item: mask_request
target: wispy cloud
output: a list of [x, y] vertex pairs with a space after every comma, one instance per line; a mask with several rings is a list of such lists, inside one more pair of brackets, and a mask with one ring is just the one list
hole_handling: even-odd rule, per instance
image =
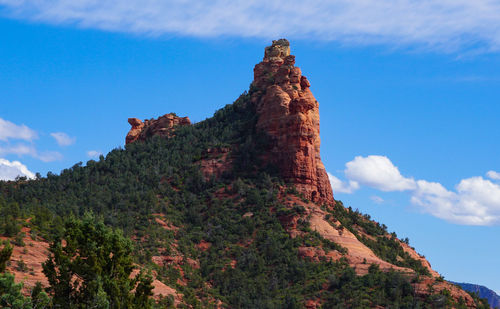
[[29, 178], [34, 178], [35, 174], [28, 170], [28, 168], [20, 162], [18, 161], [9, 161], [5, 159], [0, 158], [0, 180], [15, 180], [16, 177], [21, 176], [25, 176]]
[[90, 158], [96, 158], [103, 154], [102, 153], [101, 151], [94, 150], [91, 150], [87, 151], [87, 156]]
[[253, 1], [233, 0], [195, 1], [173, 0], [99, 0], [0, 0], [0, 4], [5, 7], [4, 13], [14, 17], [59, 24], [72, 24], [80, 27], [152, 35], [173, 35], [203, 37], [228, 36], [244, 37], [275, 38], [283, 36], [324, 41], [336, 41], [349, 44], [388, 44], [392, 46], [413, 46], [450, 51], [473, 46], [489, 51], [500, 51], [500, 1], [494, 0], [399, 0], [395, 1], [355, 0], [319, 1], [279, 0], [270, 1], [258, 0]]
[[[500, 185], [480, 176], [463, 179], [455, 186], [455, 190], [448, 190], [440, 183], [404, 177], [390, 159], [384, 156], [371, 156], [363, 157], [359, 156], [347, 163], [344, 173], [347, 180], [343, 181], [337, 178], [330, 178], [334, 192], [345, 193], [351, 193], [356, 190], [344, 190], [347, 183], [353, 182], [357, 184], [387, 192], [400, 191], [405, 191], [409, 193], [411, 202], [423, 211], [441, 219], [454, 223], [469, 225], [500, 225]], [[500, 179], [500, 173], [490, 170], [486, 175], [491, 179], [496, 180]], [[372, 196], [373, 202], [384, 201]], [[343, 183], [344, 187], [338, 185]]]
[[45, 152], [37, 153], [36, 154], [36, 158], [44, 162], [48, 162], [59, 161], [63, 159], [63, 155], [60, 153], [56, 151], [43, 151]]
[[0, 146], [0, 155], [4, 156], [12, 154], [20, 156], [27, 155], [36, 156], [36, 150], [33, 145], [21, 144], [20, 142], [20, 144]]
[[[0, 141], [7, 141], [10, 139], [18, 139], [22, 140], [31, 141], [37, 138], [37, 133], [25, 125], [17, 125], [9, 121], [0, 118]], [[3, 0], [0, 0], [0, 4], [1, 2]]]
[[374, 203], [378, 204], [382, 204], [384, 201], [384, 199], [382, 197], [374, 195], [375, 196], [371, 196], [370, 198]]
[[76, 142], [76, 138], [75, 137], [71, 137], [65, 133], [63, 132], [56, 132], [49, 134], [55, 139], [59, 146], [68, 146], [73, 144]]
[[489, 178], [495, 180], [500, 180], [500, 173], [492, 170], [490, 171], [488, 171], [486, 175]]
[[39, 152], [33, 145], [21, 144], [17, 144], [15, 145], [8, 145], [4, 146], [0, 145], [0, 155], [3, 156], [12, 155], [16, 155], [20, 157], [26, 155], [28, 155], [32, 157], [40, 160], [44, 162], [51, 162], [60, 160], [64, 157], [62, 154], [56, 151], [49, 151]]
[[[64, 157], [62, 154], [56, 151], [38, 151], [35, 146], [33, 141], [38, 138], [37, 132], [23, 124], [24, 125], [18, 125], [12, 122], [0, 118], [0, 156], [16, 155], [20, 157], [27, 155], [45, 162], [50, 162], [60, 160]], [[70, 145], [75, 142], [75, 138], [71, 138], [67, 134], [60, 132], [51, 133], [51, 136], [56, 139], [57, 143], [62, 146]], [[12, 140], [23, 140], [24, 142], [13, 143]]]

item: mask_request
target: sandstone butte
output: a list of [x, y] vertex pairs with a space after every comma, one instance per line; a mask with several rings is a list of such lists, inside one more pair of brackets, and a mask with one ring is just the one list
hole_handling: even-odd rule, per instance
[[[381, 259], [368, 247], [358, 240], [356, 236], [337, 222], [330, 222], [325, 219], [326, 212], [317, 205], [333, 206], [335, 203], [330, 183], [325, 169], [320, 157], [320, 126], [319, 106], [310, 89], [310, 83], [295, 64], [295, 56], [290, 54], [290, 43], [285, 39], [273, 41], [271, 46], [266, 47], [263, 60], [255, 66], [250, 102], [255, 105], [255, 110], [258, 115], [257, 130], [267, 134], [271, 140], [264, 159], [278, 167], [285, 181], [292, 184], [310, 203], [282, 191], [281, 196], [284, 203], [304, 206], [311, 228], [319, 233], [324, 238], [335, 242], [347, 249], [346, 257], [350, 265], [354, 267], [359, 275], [367, 274], [370, 263], [377, 264], [384, 272], [393, 269], [406, 273], [410, 276], [414, 276], [414, 271], [407, 268], [399, 267]], [[157, 118], [143, 121], [136, 118], [127, 119], [132, 127], [126, 137], [126, 144], [145, 140], [155, 135], [159, 135], [168, 138], [173, 136], [177, 126], [191, 125], [188, 117], [179, 117], [172, 113]], [[456, 300], [463, 297], [468, 307], [475, 308], [474, 301], [465, 291], [445, 281], [439, 279], [439, 274], [433, 269], [428, 261], [405, 243], [400, 242], [405, 252], [428, 268], [431, 276], [413, 284], [417, 294], [424, 295], [429, 294], [429, 286], [433, 286], [435, 292], [447, 289]], [[206, 176], [212, 175], [220, 176], [221, 172], [230, 168], [232, 159], [229, 148], [222, 149], [207, 149], [200, 163], [201, 168]], [[342, 256], [337, 252], [325, 253], [321, 248], [311, 247], [301, 247], [298, 254], [304, 258], [316, 260], [320, 258], [338, 259]], [[297, 217], [280, 219], [292, 238], [300, 233], [296, 228]], [[358, 231], [362, 236], [371, 237], [362, 231]]]
[[[326, 171], [320, 157], [320, 138], [319, 105], [309, 88], [310, 84], [306, 77], [302, 75], [300, 68], [294, 66], [296, 57], [290, 54], [290, 47], [288, 40], [282, 39], [273, 42], [272, 46], [266, 47], [263, 61], [256, 65], [254, 69], [254, 80], [251, 86], [256, 90], [252, 94], [251, 101], [256, 107], [258, 116], [257, 130], [264, 132], [271, 137], [271, 143], [265, 161], [278, 166], [286, 182], [294, 184], [297, 190], [307, 198], [319, 204], [334, 204], [333, 194]], [[142, 121], [136, 118], [129, 118], [128, 121], [132, 127], [126, 137], [126, 144], [138, 141], [142, 141], [154, 135], [159, 135], [168, 137], [172, 136], [176, 126], [191, 125], [188, 117], [178, 117], [174, 114], [167, 114], [156, 119]], [[215, 173], [213, 166], [204, 161], [201, 166], [209, 168]]]

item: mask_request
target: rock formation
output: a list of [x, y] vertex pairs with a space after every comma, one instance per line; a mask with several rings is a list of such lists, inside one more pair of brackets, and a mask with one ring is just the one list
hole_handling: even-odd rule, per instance
[[[273, 41], [271, 46], [266, 47], [263, 61], [256, 65], [254, 69], [254, 80], [251, 87], [251, 100], [256, 106], [258, 116], [257, 129], [271, 137], [271, 141], [264, 160], [278, 167], [285, 181], [294, 185], [299, 192], [309, 199], [319, 204], [325, 204], [333, 205], [334, 201], [332, 191], [327, 174], [320, 158], [319, 115], [318, 103], [309, 89], [310, 84], [306, 77], [302, 75], [300, 68], [294, 66], [296, 57], [290, 54], [290, 43], [285, 39]], [[135, 117], [127, 119], [132, 126], [126, 138], [126, 144], [145, 139], [155, 135], [171, 137], [174, 126], [191, 124], [187, 117], [181, 118], [173, 114], [167, 114], [155, 120], [147, 120], [143, 122]]]
[[275, 41], [265, 49], [264, 60], [254, 67], [254, 80], [252, 84], [252, 101], [256, 106], [259, 117], [256, 129], [266, 132], [273, 139], [265, 159], [269, 162], [278, 166], [286, 181], [293, 184], [307, 198], [317, 203], [326, 203], [331, 205], [334, 203], [332, 191], [327, 174], [320, 158], [319, 113], [318, 103], [309, 88], [310, 84], [307, 78], [303, 76], [299, 67], [295, 67], [295, 56], [291, 55], [289, 43], [285, 38]]
[[129, 118], [128, 121], [132, 127], [128, 133], [126, 137], [126, 144], [134, 142], [138, 140], [144, 141], [146, 139], [156, 135], [167, 137], [171, 137], [176, 126], [189, 125], [191, 124], [189, 117], [177, 117], [174, 113], [170, 113], [162, 116], [157, 119], [144, 120], [144, 122], [136, 118]]

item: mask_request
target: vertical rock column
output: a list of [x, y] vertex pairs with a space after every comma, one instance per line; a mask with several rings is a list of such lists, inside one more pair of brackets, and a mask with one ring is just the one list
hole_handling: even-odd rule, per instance
[[334, 205], [333, 194], [326, 171], [320, 157], [320, 123], [318, 103], [309, 88], [310, 84], [306, 77], [302, 75], [300, 68], [295, 66], [295, 56], [290, 55], [289, 42], [285, 39], [273, 41], [271, 46], [266, 47], [263, 61], [256, 65], [254, 69], [254, 79], [252, 86], [256, 91], [252, 92], [252, 101], [256, 106], [259, 117], [256, 129], [266, 132], [273, 140], [269, 146], [269, 152], [264, 159], [278, 166], [286, 181], [293, 184], [307, 198], [317, 203]]

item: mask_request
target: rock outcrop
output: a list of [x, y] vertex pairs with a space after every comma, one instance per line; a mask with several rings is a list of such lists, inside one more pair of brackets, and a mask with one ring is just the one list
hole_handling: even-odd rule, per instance
[[144, 120], [144, 122], [139, 119], [135, 118], [129, 118], [128, 121], [132, 127], [128, 133], [126, 137], [126, 144], [128, 144], [139, 140], [142, 141], [146, 140], [146, 139], [156, 135], [167, 137], [171, 137], [173, 135], [174, 129], [177, 126], [189, 125], [192, 123], [188, 117], [179, 117], [173, 113], [169, 113], [162, 116], [157, 119]]
[[[300, 68], [295, 66], [295, 56], [290, 54], [290, 43], [286, 39], [274, 40], [271, 46], [266, 47], [263, 61], [256, 65], [254, 69], [254, 80], [251, 87], [251, 102], [255, 104], [258, 117], [257, 130], [265, 133], [272, 139], [263, 160], [277, 167], [286, 181], [294, 185], [297, 190], [307, 198], [318, 204], [334, 205], [333, 195], [327, 174], [320, 158], [319, 115], [318, 103], [309, 88], [310, 84], [306, 77], [302, 75]], [[127, 119], [132, 127], [126, 138], [126, 144], [147, 139], [155, 135], [171, 137], [175, 126], [182, 125], [190, 125], [190, 120], [186, 117], [178, 117], [174, 114], [167, 114], [155, 120], [148, 120], [142, 121], [136, 118]], [[208, 172], [218, 175], [217, 170], [225, 163], [223, 159], [219, 165], [210, 165], [211, 169], [205, 168]]]
[[319, 204], [325, 203], [332, 205], [334, 201], [332, 191], [327, 174], [320, 158], [319, 113], [318, 103], [309, 88], [310, 84], [307, 78], [303, 76], [299, 67], [295, 67], [295, 56], [290, 55], [289, 42], [285, 39], [273, 41], [271, 46], [266, 47], [263, 61], [256, 65], [254, 69], [254, 80], [252, 84], [252, 101], [256, 106], [259, 117], [257, 125], [257, 129], [265, 132], [271, 137], [272, 141], [265, 159], [278, 167], [286, 181], [295, 185], [296, 189], [307, 198]]

